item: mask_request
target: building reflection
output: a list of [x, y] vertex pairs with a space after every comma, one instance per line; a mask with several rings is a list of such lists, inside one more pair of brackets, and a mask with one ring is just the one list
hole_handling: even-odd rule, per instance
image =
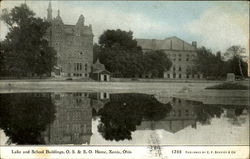
[[164, 104], [158, 101], [154, 96], [146, 94], [134, 93], [123, 93], [119, 94], [111, 94], [109, 102], [105, 103], [104, 107], [99, 110], [98, 114], [100, 117], [100, 121], [98, 127], [98, 131], [104, 139], [113, 141], [130, 140], [132, 139], [132, 132], [137, 130], [137, 126], [141, 125], [143, 120], [154, 121], [158, 121], [164, 118], [171, 108], [170, 104]]
[[162, 119], [159, 121], [153, 121], [143, 120], [141, 124], [136, 128], [139, 130], [143, 130], [148, 129], [152, 130], [159, 129], [163, 129], [169, 132], [174, 133], [175, 133], [189, 126], [193, 127], [191, 128], [196, 128], [196, 119], [197, 117], [194, 111], [195, 109], [194, 107], [201, 104], [201, 103], [177, 98], [173, 98], [170, 100], [169, 101], [172, 107], [171, 111], [167, 113], [166, 117]]
[[159, 121], [152, 121], [146, 120], [144, 119], [141, 124], [142, 125], [137, 126], [138, 131], [139, 130], [145, 130], [149, 129], [152, 130], [159, 129], [163, 129], [167, 131], [172, 133], [176, 133], [190, 126], [191, 128], [196, 129], [198, 122], [202, 125], [207, 125], [211, 124], [211, 119], [215, 118], [219, 118], [223, 115], [227, 118], [228, 118], [231, 123], [235, 125], [239, 125], [243, 123], [245, 121], [244, 118], [239, 118], [239, 116], [246, 114], [247, 114], [247, 106], [241, 105], [233, 105], [204, 104], [201, 102], [176, 98], [173, 97], [172, 99], [165, 99], [170, 102], [172, 107], [171, 111], [167, 114], [165, 118]]
[[127, 139], [132, 139], [132, 132], [139, 130], [143, 130], [148, 129], [152, 130], [161, 129], [169, 132], [175, 134], [188, 127], [195, 130], [197, 126], [208, 125], [213, 124], [211, 119], [218, 118], [223, 118], [232, 125], [240, 126], [248, 120], [249, 112], [249, 105], [242, 105], [207, 103], [177, 98], [173, 98], [159, 99], [152, 95], [135, 93], [131, 93], [111, 94], [103, 92], [95, 93], [86, 93], [72, 92], [70, 93], [28, 93], [6, 94], [0, 94], [1, 105], [0, 106], [0, 127], [9, 138], [6, 144], [90, 144], [92, 133], [92, 120], [99, 119], [97, 129], [98, 133], [106, 140], [112, 140], [119, 141]]
[[76, 92], [78, 93], [55, 93], [51, 96], [56, 106], [56, 118], [54, 122], [47, 129], [44, 133], [44, 136], [46, 144], [89, 144], [92, 134], [92, 124], [93, 112], [97, 112], [104, 104], [103, 102], [108, 100], [109, 96], [107, 93], [82, 93]]

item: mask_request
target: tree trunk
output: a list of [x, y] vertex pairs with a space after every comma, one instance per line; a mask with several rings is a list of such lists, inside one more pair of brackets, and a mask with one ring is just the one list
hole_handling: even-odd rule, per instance
[[238, 62], [239, 60], [239, 68], [241, 76], [244, 77], [241, 65], [241, 61], [239, 57]]

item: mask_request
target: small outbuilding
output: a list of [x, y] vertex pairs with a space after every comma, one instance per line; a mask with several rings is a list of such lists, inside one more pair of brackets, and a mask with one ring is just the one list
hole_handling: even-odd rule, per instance
[[98, 81], [110, 81], [110, 72], [106, 70], [104, 65], [100, 63], [99, 59], [97, 59], [97, 60], [93, 65], [91, 74], [91, 78]]
[[110, 72], [109, 72], [105, 70], [97, 70], [92, 72], [92, 77], [94, 80], [101, 81], [110, 81]]

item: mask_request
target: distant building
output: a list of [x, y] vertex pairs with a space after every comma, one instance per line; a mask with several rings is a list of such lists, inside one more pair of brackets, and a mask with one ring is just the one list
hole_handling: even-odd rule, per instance
[[160, 50], [164, 51], [172, 62], [172, 66], [169, 71], [167, 71], [163, 72], [163, 76], [164, 78], [173, 79], [199, 79], [203, 78], [202, 74], [196, 73], [198, 72], [194, 70], [194, 63], [193, 61], [197, 55], [196, 49], [197, 45], [198, 44], [194, 41], [190, 44], [174, 36], [175, 37], [170, 37], [163, 40], [149, 39], [136, 39], [139, 46], [141, 46], [144, 53], [148, 51], [156, 50]]
[[87, 26], [85, 24], [85, 19], [83, 15], [80, 15], [79, 19], [75, 25], [68, 25], [64, 24], [60, 16], [60, 11], [58, 11], [56, 18], [52, 18], [52, 12], [51, 1], [47, 10], [47, 21], [51, 22], [52, 26], [49, 28], [45, 38], [49, 41], [50, 45], [57, 51], [57, 65], [53, 71], [55, 75], [61, 76], [72, 77], [70, 76], [79, 77], [88, 77], [91, 71], [91, 67], [93, 63], [93, 38], [92, 27], [91, 25]]

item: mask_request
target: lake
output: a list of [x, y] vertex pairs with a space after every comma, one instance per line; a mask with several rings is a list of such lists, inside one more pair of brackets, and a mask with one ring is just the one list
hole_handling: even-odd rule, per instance
[[36, 93], [20, 93], [0, 94], [0, 129], [1, 145], [32, 145], [36, 144], [47, 145], [83, 145], [146, 145], [150, 144], [169, 145], [249, 145], [249, 105], [245, 104], [240, 105], [220, 102], [208, 103], [165, 95], [163, 94], [160, 98], [154, 94], [132, 93], [83, 92], [64, 92]]

